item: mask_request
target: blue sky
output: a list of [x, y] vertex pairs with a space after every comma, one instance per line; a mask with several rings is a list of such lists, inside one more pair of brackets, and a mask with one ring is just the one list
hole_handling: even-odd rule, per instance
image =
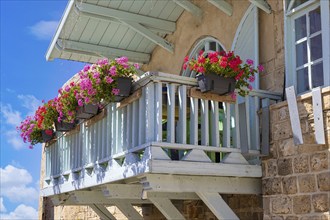
[[55, 97], [59, 88], [70, 78], [84, 66], [84, 64], [62, 60], [46, 61], [45, 54], [62, 15], [67, 4], [67, 0], [39, 1], [26, 1], [0, 0], [1, 12], [1, 46], [1, 61], [0, 65], [1, 71], [1, 107], [0, 128], [1, 132], [0, 177], [1, 182], [0, 201], [0, 219], [33, 219], [37, 217], [41, 156], [41, 146], [37, 144], [33, 150], [28, 149], [28, 144], [23, 143], [16, 130], [16, 126], [28, 115], [33, 113], [37, 107], [41, 104], [41, 100], [48, 100]]

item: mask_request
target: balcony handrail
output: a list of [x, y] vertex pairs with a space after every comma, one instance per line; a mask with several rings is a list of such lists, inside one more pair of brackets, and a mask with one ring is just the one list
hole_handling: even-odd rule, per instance
[[82, 124], [79, 132], [70, 135], [62, 136], [54, 143], [46, 149], [46, 172], [48, 177], [55, 176], [74, 170], [78, 170], [98, 164], [105, 163], [111, 159], [123, 157], [130, 153], [142, 151], [148, 146], [163, 147], [172, 158], [175, 151], [180, 151], [175, 157], [180, 158], [184, 157], [184, 152], [192, 150], [199, 150], [211, 153], [236, 153], [241, 152], [252, 157], [260, 154], [259, 110], [261, 101], [266, 100], [262, 105], [269, 105], [271, 100], [281, 100], [281, 94], [259, 90], [251, 91], [249, 96], [234, 104], [201, 98], [188, 97], [188, 89], [197, 86], [197, 79], [160, 72], [147, 72], [138, 79], [133, 85], [133, 91], [142, 90], [141, 96], [119, 109], [116, 103], [109, 103], [106, 107], [107, 113], [105, 117], [91, 125]]

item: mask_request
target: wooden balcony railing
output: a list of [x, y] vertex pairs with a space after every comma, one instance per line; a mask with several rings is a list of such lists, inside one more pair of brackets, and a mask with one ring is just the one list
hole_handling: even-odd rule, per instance
[[126, 155], [134, 153], [135, 157], [141, 157], [147, 146], [159, 147], [172, 160], [187, 160], [187, 152], [193, 150], [204, 151], [211, 163], [220, 163], [227, 152], [239, 152], [246, 156], [251, 163], [256, 163], [255, 157], [267, 152], [269, 141], [269, 115], [267, 108], [272, 100], [276, 101], [281, 98], [278, 94], [262, 91], [251, 91], [248, 97], [240, 99], [235, 102], [229, 98], [210, 94], [206, 95], [199, 92], [194, 88], [197, 84], [196, 79], [168, 74], [147, 72], [134, 85], [133, 94], [122, 102], [108, 104], [101, 113], [88, 121], [82, 123], [73, 131], [66, 133], [59, 134], [57, 140], [45, 148], [46, 154], [46, 180], [95, 167], [95, 165], [102, 166], [107, 166], [108, 162], [114, 159], [119, 163], [123, 163]]

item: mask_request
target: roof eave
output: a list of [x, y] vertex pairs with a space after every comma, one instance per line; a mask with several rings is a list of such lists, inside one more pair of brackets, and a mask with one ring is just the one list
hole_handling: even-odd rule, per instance
[[64, 13], [61, 19], [54, 36], [48, 49], [46, 53], [46, 60], [48, 61], [53, 60], [53, 57], [51, 56], [54, 50], [55, 48], [56, 50], [56, 44], [58, 39], [65, 24], [69, 16], [71, 10], [73, 9], [75, 2], [74, 0], [70, 0], [67, 5]]

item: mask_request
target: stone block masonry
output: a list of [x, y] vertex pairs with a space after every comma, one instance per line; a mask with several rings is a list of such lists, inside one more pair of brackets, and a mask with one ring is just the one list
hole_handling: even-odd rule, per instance
[[262, 181], [264, 220], [330, 220], [330, 215], [329, 211], [330, 207], [330, 124], [330, 87], [322, 89], [324, 122], [326, 141], [326, 145], [310, 145], [315, 143], [314, 136], [314, 125], [311, 95], [308, 94], [298, 98], [298, 109], [302, 127], [303, 137], [305, 145], [298, 146], [294, 145], [287, 103], [283, 102], [271, 106], [271, 155], [262, 159], [263, 173]]

